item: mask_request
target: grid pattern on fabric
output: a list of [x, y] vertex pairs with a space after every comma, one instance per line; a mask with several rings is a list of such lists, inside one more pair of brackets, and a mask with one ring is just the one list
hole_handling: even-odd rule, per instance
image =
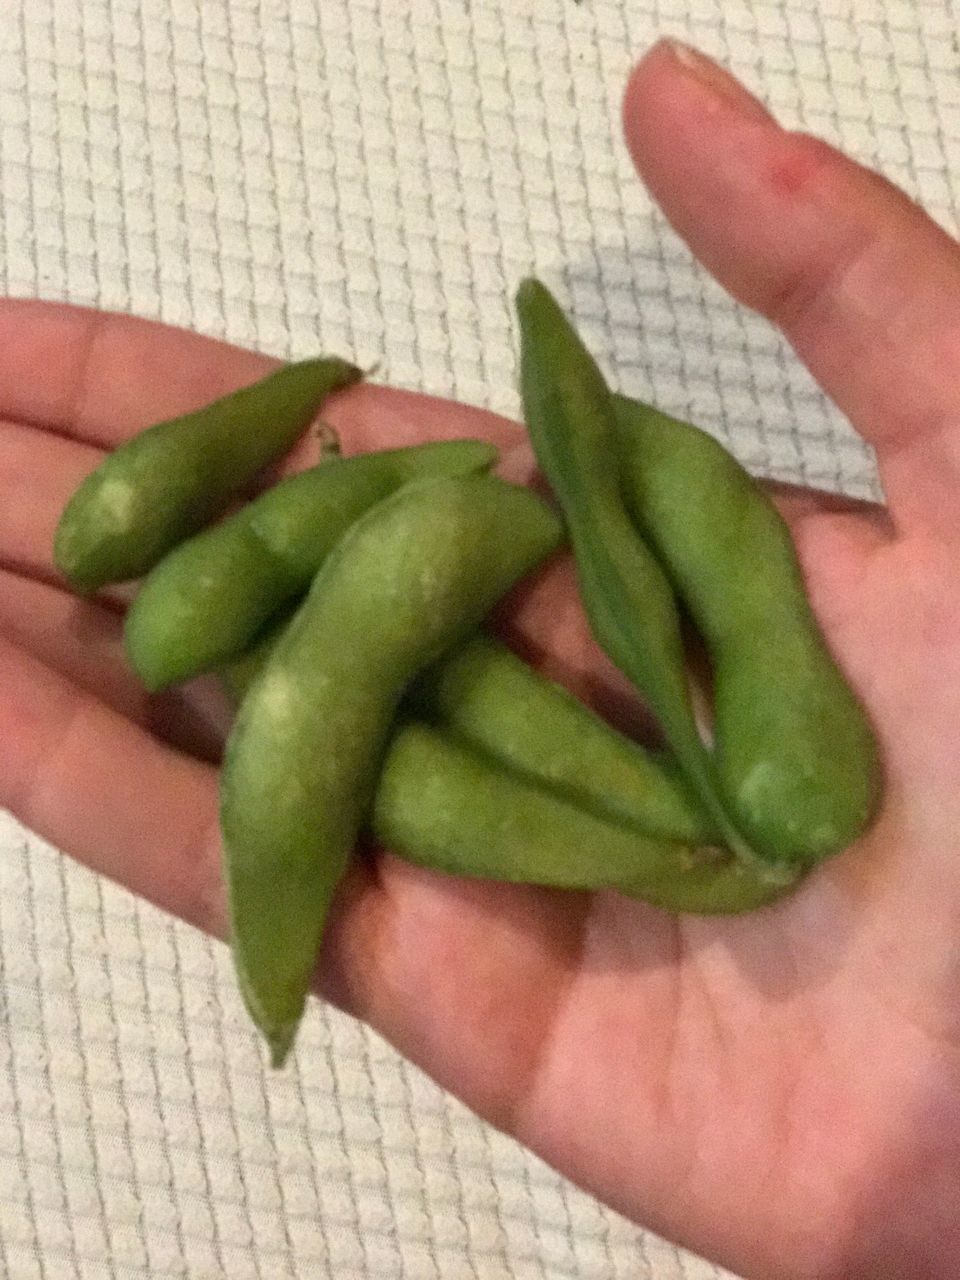
[[[870, 497], [878, 494], [872, 459], [774, 332], [732, 304], [695, 265], [636, 183], [618, 130], [620, 92], [634, 56], [660, 34], [680, 35], [726, 61], [788, 122], [822, 135], [887, 174], [955, 231], [960, 163], [959, 4], [932, 0], [468, 0], [204, 0], [13, 0], [0, 24], [0, 289], [148, 315], [288, 357], [331, 348], [380, 365], [382, 379], [517, 414], [515, 336], [509, 301], [518, 278], [533, 269], [555, 287], [591, 345], [623, 387], [714, 430], [756, 471]], [[284, 1075], [269, 1076], [239, 1003], [224, 950], [84, 871], [0, 813], [0, 1274], [2, 1278], [320, 1277], [421, 1280], [717, 1280], [721, 1272], [623, 1221], [471, 1115], [362, 1027], [318, 1005], [305, 1022], [298, 1059]]]

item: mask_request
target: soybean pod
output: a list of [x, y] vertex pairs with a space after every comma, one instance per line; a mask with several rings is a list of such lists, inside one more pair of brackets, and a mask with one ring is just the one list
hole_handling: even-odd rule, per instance
[[292, 1043], [303, 1010], [329, 906], [371, 802], [395, 712], [406, 687], [419, 672], [472, 631], [499, 597], [561, 542], [560, 522], [533, 493], [488, 476], [420, 480], [406, 485], [362, 515], [338, 543], [315, 578], [305, 602], [281, 636], [244, 698], [226, 747], [221, 784], [221, 811], [233, 954], [247, 1008], [268, 1041], [274, 1063], [282, 1063]]
[[[369, 823], [374, 838], [403, 859], [442, 873], [577, 890], [615, 890], [673, 911], [706, 914], [743, 913], [775, 899], [793, 880], [775, 886], [713, 843], [707, 822], [685, 793], [668, 761], [648, 756], [494, 640], [478, 634], [420, 676], [403, 702], [383, 761]], [[228, 688], [239, 703], [278, 640], [285, 621], [231, 667]]]
[[771, 500], [734, 457], [706, 432], [619, 395], [615, 399], [619, 463], [628, 510], [705, 639], [713, 671], [713, 740], [719, 780], [738, 827], [758, 852], [775, 861], [814, 862], [845, 847], [866, 827], [879, 792], [877, 750], [868, 718], [828, 648], [811, 609], [790, 532]]
[[717, 834], [669, 752], [652, 752], [621, 734], [563, 688], [536, 671], [504, 645], [481, 632], [429, 669], [415, 684], [404, 703], [409, 713], [430, 721], [504, 769], [611, 820], [651, 836], [696, 844], [716, 844]]
[[154, 690], [216, 668], [243, 651], [283, 605], [302, 594], [339, 538], [369, 508], [410, 480], [423, 475], [463, 475], [486, 470], [496, 461], [497, 449], [480, 440], [455, 440], [330, 460], [279, 482], [229, 518], [186, 541], [167, 554], [149, 574], [126, 617], [124, 633], [127, 657], [147, 688]]
[[773, 885], [725, 850], [695, 848], [649, 836], [610, 820], [567, 797], [510, 774], [441, 729], [414, 722], [401, 725], [392, 739], [379, 782], [372, 814], [372, 833], [387, 848], [420, 865], [449, 874], [582, 890], [612, 889], [674, 912], [725, 914], [748, 911], [775, 899], [790, 882]]
[[235, 707], [239, 706], [256, 679], [260, 674], [303, 600], [301, 598], [283, 610], [260, 630], [246, 649], [215, 669], [218, 679]]
[[328, 394], [361, 378], [360, 369], [333, 356], [285, 365], [265, 378], [192, 413], [148, 427], [115, 450], [75, 491], [61, 517], [55, 535], [54, 556], [57, 566], [79, 592], [92, 592], [107, 583], [139, 577], [153, 567], [167, 550], [214, 518], [268, 464], [287, 452], [303, 432]]
[[690, 694], [677, 605], [666, 574], [631, 522], [623, 502], [617, 458], [617, 432], [613, 398], [598, 367], [546, 287], [534, 280], [526, 280], [517, 292], [521, 334], [521, 387], [525, 418], [537, 460], [561, 506], [574, 553], [580, 590], [593, 633], [604, 651], [650, 702], [671, 748], [699, 800], [726, 845], [770, 881], [786, 878], [788, 872], [759, 858], [731, 820], [720, 791], [714, 765], [696, 726]]
[[[416, 679], [402, 701], [404, 717], [429, 723], [502, 770], [645, 835], [685, 844], [715, 845], [717, 835], [669, 753], [653, 753], [619, 733], [559, 685], [547, 679], [500, 642], [480, 632], [444, 656]], [[286, 614], [263, 633], [247, 651], [218, 672], [233, 699], [238, 705], [268, 658], [289, 618]]]

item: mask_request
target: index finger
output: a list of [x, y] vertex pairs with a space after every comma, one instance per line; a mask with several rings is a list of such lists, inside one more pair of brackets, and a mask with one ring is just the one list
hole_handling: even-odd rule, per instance
[[[33, 300], [0, 299], [0, 418], [55, 432], [108, 450], [153, 423], [191, 411], [267, 375], [280, 361], [201, 335], [137, 317]], [[484, 410], [433, 397], [366, 384], [335, 396], [323, 405], [323, 417], [339, 432], [344, 453], [438, 439], [479, 436], [507, 449], [523, 437], [518, 426]]]

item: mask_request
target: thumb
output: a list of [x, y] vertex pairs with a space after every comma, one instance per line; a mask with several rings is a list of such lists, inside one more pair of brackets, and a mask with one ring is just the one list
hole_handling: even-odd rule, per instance
[[893, 520], [902, 531], [921, 529], [960, 539], [960, 313], [960, 251], [955, 241], [894, 186], [819, 140], [782, 129], [764, 106], [721, 67], [689, 47], [665, 40], [654, 46], [633, 72], [624, 100], [624, 132], [638, 171], [671, 223], [706, 267], [736, 298], [776, 322], [823, 388], [875, 449]]

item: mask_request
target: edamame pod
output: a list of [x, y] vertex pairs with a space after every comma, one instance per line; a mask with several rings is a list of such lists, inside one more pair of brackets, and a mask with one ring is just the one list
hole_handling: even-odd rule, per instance
[[331, 460], [279, 482], [233, 516], [187, 540], [166, 555], [149, 574], [126, 617], [124, 632], [127, 657], [147, 688], [153, 691], [217, 667], [243, 651], [274, 614], [288, 601], [303, 593], [332, 547], [363, 512], [408, 481], [422, 475], [464, 475], [488, 469], [497, 459], [497, 449], [485, 442], [470, 439], [434, 443]]
[[[626, 740], [496, 642], [479, 635], [421, 675], [407, 699], [384, 758], [370, 821], [372, 832], [383, 845], [409, 861], [445, 873], [582, 890], [614, 889], [673, 911], [706, 914], [744, 912], [770, 901], [786, 888], [758, 878], [749, 867], [712, 846], [705, 821], [673, 791], [673, 770], [636, 748], [635, 760]], [[230, 666], [229, 690], [239, 703], [279, 638], [279, 630]], [[422, 711], [441, 716], [434, 724], [410, 718]], [[478, 700], [486, 693], [493, 694], [493, 715]], [[568, 730], [580, 727], [575, 743], [568, 740]], [[490, 733], [498, 724], [506, 730], [502, 738]], [[508, 729], [520, 725], [516, 739]]]
[[485, 634], [478, 634], [424, 673], [414, 685], [404, 703], [410, 714], [436, 724], [445, 732], [509, 771], [597, 814], [651, 836], [696, 844], [715, 843], [717, 834], [672, 759], [664, 753], [653, 754], [615, 730], [561, 686], [545, 678], [506, 647]]
[[238, 707], [261, 671], [278, 643], [283, 632], [288, 626], [297, 610], [302, 604], [302, 598], [283, 610], [262, 629], [245, 650], [217, 668], [216, 673], [221, 683], [234, 705]]
[[78, 591], [91, 592], [109, 582], [126, 580], [145, 574], [171, 547], [206, 524], [269, 463], [286, 453], [308, 425], [323, 399], [331, 392], [361, 378], [360, 369], [333, 356], [285, 365], [265, 378], [188, 415], [154, 425], [120, 446], [80, 485], [63, 512], [55, 535], [54, 558], [58, 567]]
[[732, 822], [721, 797], [712, 760], [698, 732], [691, 703], [679, 617], [672, 589], [658, 562], [634, 528], [623, 503], [617, 459], [617, 427], [612, 397], [599, 369], [551, 294], [537, 280], [524, 280], [516, 294], [521, 332], [521, 387], [525, 418], [537, 459], [561, 506], [574, 551], [580, 590], [591, 627], [602, 649], [649, 700], [668, 742], [705, 811], [729, 848], [773, 881], [788, 873], [758, 858]]
[[221, 813], [234, 959], [249, 1011], [269, 1043], [274, 1064], [282, 1063], [293, 1041], [308, 990], [328, 909], [372, 799], [395, 712], [406, 687], [418, 672], [471, 632], [501, 595], [559, 544], [563, 531], [552, 511], [529, 491], [488, 476], [415, 480], [371, 508], [339, 541], [314, 580], [303, 607], [294, 616], [243, 701], [226, 747], [221, 784]]
[[713, 670], [714, 698], [713, 739], [719, 778], [738, 827], [758, 852], [773, 860], [811, 862], [843, 849], [866, 827], [879, 792], [877, 750], [868, 719], [832, 656], [810, 607], [790, 532], [770, 499], [737, 461], [707, 433], [619, 395], [614, 398], [624, 498], [640, 532], [655, 554], [707, 643]]
[[422, 866], [457, 875], [582, 890], [613, 889], [671, 911], [710, 914], [745, 912], [773, 900], [788, 887], [764, 881], [734, 856], [714, 849], [700, 850], [650, 837], [606, 819], [572, 801], [508, 773], [442, 731], [412, 721], [399, 727], [391, 742], [378, 785], [371, 820], [373, 834], [385, 847]]
[[[403, 699], [403, 713], [413, 719], [424, 720], [502, 769], [611, 820], [646, 835], [693, 845], [716, 843], [716, 834], [673, 761], [663, 753], [655, 755], [621, 735], [560, 686], [554, 684], [493, 638], [480, 632], [421, 674]], [[219, 672], [235, 704], [239, 704], [289, 622], [286, 616], [266, 630], [253, 646]]]

